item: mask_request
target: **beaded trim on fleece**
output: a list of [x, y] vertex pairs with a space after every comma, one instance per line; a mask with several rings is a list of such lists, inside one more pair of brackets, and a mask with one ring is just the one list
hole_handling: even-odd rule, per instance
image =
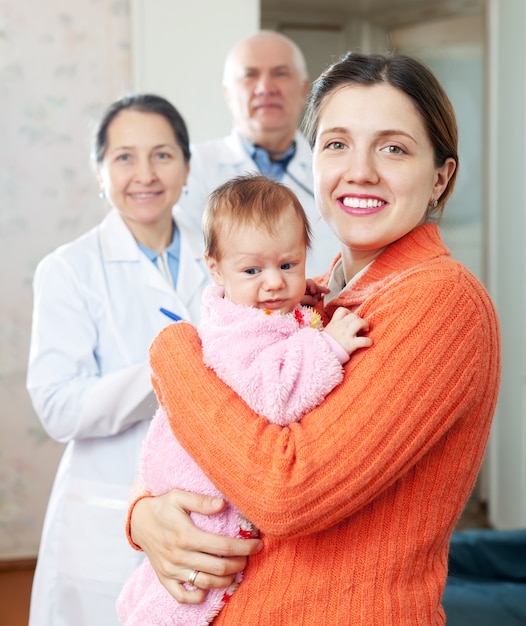
[[[300, 326], [306, 326], [307, 324], [312, 328], [319, 328], [321, 324], [321, 318], [318, 312], [313, 309], [309, 307], [304, 307], [300, 308], [295, 308], [292, 312], [286, 315], [292, 315], [296, 321]], [[265, 308], [261, 310], [267, 315], [272, 315], [274, 312], [271, 310]], [[304, 315], [306, 310], [311, 314], [308, 316]], [[310, 316], [310, 320], [306, 319]]]
[[[259, 530], [248, 520], [241, 518], [237, 537], [247, 539], [259, 537]], [[208, 623], [212, 623], [213, 620], [217, 615], [222, 607], [228, 602], [239, 585], [241, 581], [241, 576], [237, 577], [229, 587], [225, 591], [223, 596], [222, 596], [220, 605]]]

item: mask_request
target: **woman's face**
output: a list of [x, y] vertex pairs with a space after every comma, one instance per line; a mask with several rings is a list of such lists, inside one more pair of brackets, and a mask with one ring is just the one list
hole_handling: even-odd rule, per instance
[[169, 122], [160, 114], [142, 112], [130, 109], [121, 111], [110, 123], [107, 133], [107, 145], [103, 160], [99, 167], [98, 178], [104, 192], [110, 204], [116, 208], [132, 231], [137, 225], [140, 229], [145, 226], [171, 223], [172, 208], [179, 198], [187, 177], [189, 169], [183, 158], [183, 153], [175, 137]]
[[449, 159], [440, 169], [435, 166], [433, 149], [419, 114], [409, 98], [404, 93], [386, 84], [346, 86], [330, 95], [322, 106], [313, 154], [314, 187], [317, 204], [324, 218], [342, 242], [344, 266], [347, 280], [378, 255], [387, 246], [409, 232], [423, 222], [429, 201], [439, 198], [455, 168], [455, 160]]

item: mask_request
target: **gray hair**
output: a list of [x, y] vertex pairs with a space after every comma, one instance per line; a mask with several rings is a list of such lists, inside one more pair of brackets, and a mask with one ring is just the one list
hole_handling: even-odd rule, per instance
[[232, 73], [232, 67], [235, 61], [236, 55], [240, 47], [256, 39], [271, 36], [276, 39], [279, 39], [288, 45], [292, 52], [293, 61], [296, 68], [302, 81], [308, 81], [308, 73], [306, 61], [303, 53], [299, 46], [288, 37], [275, 31], [269, 30], [262, 30], [257, 33], [246, 38], [240, 41], [233, 46], [228, 53], [225, 60], [223, 76], [223, 85], [228, 84]]

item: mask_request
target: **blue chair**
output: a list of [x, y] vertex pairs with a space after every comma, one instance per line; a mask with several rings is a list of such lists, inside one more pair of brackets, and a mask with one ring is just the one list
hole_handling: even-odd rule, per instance
[[450, 544], [449, 567], [448, 579], [442, 601], [446, 614], [446, 626], [526, 626], [526, 529], [503, 531], [487, 529], [470, 529], [454, 533]]

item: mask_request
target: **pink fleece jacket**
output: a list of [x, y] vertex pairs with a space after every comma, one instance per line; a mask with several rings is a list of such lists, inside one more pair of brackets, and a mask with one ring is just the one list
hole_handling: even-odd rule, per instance
[[[236, 305], [224, 297], [223, 289], [212, 284], [203, 294], [201, 324], [198, 330], [202, 342], [204, 362], [256, 412], [274, 423], [284, 426], [298, 420], [307, 411], [317, 406], [343, 378], [342, 364], [348, 360], [348, 354], [325, 333], [320, 332], [321, 322], [319, 314], [309, 307], [299, 307], [287, 315]], [[198, 605], [179, 604], [159, 582], [149, 560], [145, 559], [124, 587], [117, 602], [118, 615], [122, 623], [128, 626], [209, 625], [243, 578], [240, 573], [229, 589], [210, 590], [204, 602]], [[154, 417], [141, 452], [139, 474], [143, 489], [156, 496], [175, 488], [216, 496], [222, 495], [177, 441], [161, 405]], [[214, 516], [191, 515], [196, 525], [206, 531], [233, 537], [254, 536], [257, 530], [229, 503], [223, 512]]]

